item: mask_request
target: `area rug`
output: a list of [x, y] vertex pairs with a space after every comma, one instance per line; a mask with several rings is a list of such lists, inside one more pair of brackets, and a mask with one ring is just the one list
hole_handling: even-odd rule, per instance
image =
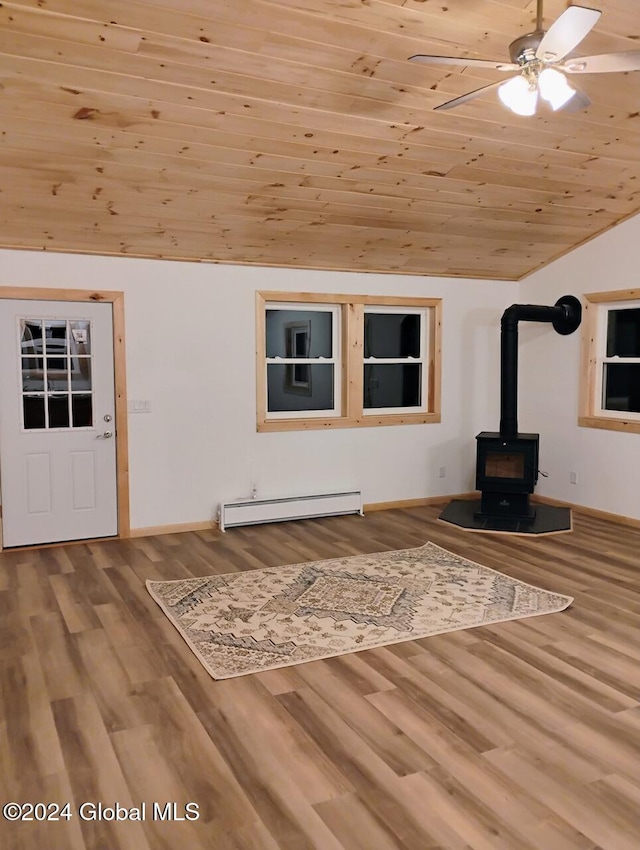
[[149, 592], [214, 679], [225, 679], [467, 628], [562, 611], [574, 601], [571, 597], [543, 590], [451, 553], [430, 542], [416, 548], [173, 581], [146, 581]]

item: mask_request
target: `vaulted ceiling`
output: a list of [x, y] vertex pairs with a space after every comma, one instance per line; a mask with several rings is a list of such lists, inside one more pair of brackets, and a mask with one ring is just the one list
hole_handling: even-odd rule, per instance
[[[433, 112], [435, 105], [500, 78], [499, 71], [409, 63], [410, 54], [429, 53], [508, 60], [508, 43], [535, 28], [536, 0], [68, 0], [1, 0], [0, 17], [0, 246], [267, 265], [518, 279], [640, 209], [640, 73], [585, 75], [579, 81], [593, 102], [586, 111], [519, 117], [505, 110], [493, 92], [450, 111]], [[580, 46], [581, 55], [637, 49], [640, 32], [640, 4], [635, 0], [584, 0], [604, 14]], [[545, 29], [567, 6], [563, 0], [546, 0], [544, 12]]]

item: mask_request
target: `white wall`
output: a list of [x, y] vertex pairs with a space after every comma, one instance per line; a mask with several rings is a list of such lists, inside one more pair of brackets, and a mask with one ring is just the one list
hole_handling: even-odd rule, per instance
[[[128, 400], [150, 400], [151, 413], [129, 414], [131, 511], [132, 528], [208, 520], [220, 501], [249, 495], [254, 485], [260, 495], [288, 495], [332, 488], [362, 488], [365, 503], [409, 499], [472, 490], [476, 432], [498, 427], [499, 319], [505, 307], [517, 300], [517, 287], [507, 283], [388, 275], [292, 270], [0, 250], [0, 285], [123, 290], [125, 297]], [[443, 297], [443, 418], [441, 424], [257, 434], [255, 424], [254, 295], [257, 289]], [[438, 478], [439, 467], [446, 466], [446, 479]]]
[[[549, 478], [540, 480], [537, 490], [541, 494], [598, 509], [640, 519], [640, 434], [577, 427], [580, 344], [580, 331], [568, 337], [557, 336], [548, 326], [522, 323], [520, 327], [520, 430], [529, 430], [541, 433], [541, 468], [549, 473]], [[520, 282], [519, 297], [522, 303], [553, 304], [561, 295], [570, 294], [580, 297], [585, 293], [637, 287], [640, 264], [640, 217], [634, 217]], [[578, 474], [578, 484], [570, 484], [570, 471]]]

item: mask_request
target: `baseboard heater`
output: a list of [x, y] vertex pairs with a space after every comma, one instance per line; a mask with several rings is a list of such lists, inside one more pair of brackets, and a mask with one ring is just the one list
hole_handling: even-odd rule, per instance
[[363, 514], [362, 496], [361, 491], [342, 492], [279, 498], [253, 498], [245, 500], [221, 503], [219, 511], [219, 526], [222, 531], [229, 527], [349, 514]]

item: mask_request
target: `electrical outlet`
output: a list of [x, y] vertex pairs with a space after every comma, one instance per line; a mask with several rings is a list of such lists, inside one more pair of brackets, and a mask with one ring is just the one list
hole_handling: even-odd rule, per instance
[[441, 466], [439, 469], [439, 477], [441, 478], [445, 478], [446, 476], [446, 468], [445, 466]]
[[578, 481], [578, 477], [577, 472], [571, 470], [570, 475], [570, 483], [573, 485], [577, 485]]

